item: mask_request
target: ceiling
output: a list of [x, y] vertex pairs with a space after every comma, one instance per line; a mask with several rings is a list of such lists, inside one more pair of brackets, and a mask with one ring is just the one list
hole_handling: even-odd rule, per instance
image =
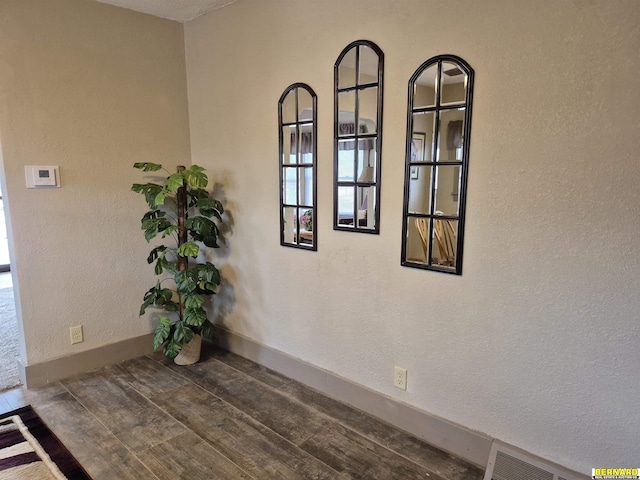
[[234, 0], [96, 0], [101, 3], [105, 3], [172, 20], [182, 22], [186, 22], [206, 13], [236, 1]]

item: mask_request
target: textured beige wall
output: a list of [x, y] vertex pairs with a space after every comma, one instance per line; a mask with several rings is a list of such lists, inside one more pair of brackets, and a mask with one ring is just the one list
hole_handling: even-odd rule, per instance
[[[205, 165], [224, 187], [227, 205], [235, 220], [223, 272], [230, 283], [224, 295], [233, 302], [224, 323], [234, 331], [409, 404], [585, 472], [594, 465], [630, 465], [637, 461], [637, 435], [640, 430], [639, 373], [640, 239], [638, 136], [640, 56], [640, 3], [635, 0], [538, 1], [333, 0], [241, 0], [185, 25], [193, 163]], [[407, 80], [424, 60], [441, 53], [457, 54], [476, 70], [463, 276], [459, 277], [400, 267], [400, 253], [407, 91]], [[375, 41], [385, 53], [384, 124], [380, 236], [332, 231], [333, 63], [345, 45], [359, 38]], [[318, 252], [308, 252], [279, 246], [277, 101], [285, 87], [296, 81], [308, 83], [319, 95], [318, 194]], [[393, 365], [408, 368], [408, 392], [392, 387]]]
[[[145, 209], [143, 198], [129, 191], [132, 183], [142, 178], [131, 167], [135, 161], [158, 161], [170, 166], [190, 161], [183, 32], [181, 24], [86, 0], [8, 0], [0, 2], [0, 139], [3, 151], [6, 196], [11, 218], [13, 265], [26, 345], [22, 360], [28, 365], [138, 336], [151, 330], [150, 320], [137, 318], [141, 297], [153, 280], [153, 271], [145, 262], [148, 249], [138, 223]], [[63, 188], [47, 190], [26, 190], [24, 165], [59, 165]], [[69, 327], [83, 324], [86, 342], [70, 346]]]

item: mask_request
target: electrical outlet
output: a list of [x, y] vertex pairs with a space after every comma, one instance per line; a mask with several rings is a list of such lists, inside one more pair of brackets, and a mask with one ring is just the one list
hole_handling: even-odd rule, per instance
[[84, 341], [83, 334], [83, 330], [82, 326], [75, 326], [70, 328], [70, 332], [71, 344], [73, 344], [80, 343]]
[[403, 390], [407, 391], [407, 370], [401, 367], [395, 366], [394, 377], [394, 386]]

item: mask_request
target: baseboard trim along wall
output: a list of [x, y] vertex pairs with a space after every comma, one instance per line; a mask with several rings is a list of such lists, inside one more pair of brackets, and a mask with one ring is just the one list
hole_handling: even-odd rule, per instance
[[[487, 467], [492, 451], [492, 444], [498, 440], [433, 415], [363, 386], [244, 336], [218, 327], [218, 346], [311, 387], [330, 397], [355, 407], [415, 436], [438, 448], [461, 458], [483, 469]], [[19, 362], [19, 374], [22, 382], [28, 389], [37, 388], [70, 376], [153, 353], [151, 333], [116, 343], [31, 365], [25, 365]], [[573, 475], [566, 478], [588, 478], [557, 465], [551, 464]], [[551, 463], [522, 451], [532, 458]], [[501, 442], [503, 446], [515, 448]]]
[[492, 447], [492, 438], [435, 416], [382, 394], [350, 381], [337, 375], [238, 334], [219, 328], [217, 342], [220, 347], [244, 357], [313, 388], [337, 400], [341, 401], [372, 415], [427, 442], [447, 452], [457, 456], [483, 469], [486, 467]]
[[18, 367], [20, 379], [27, 388], [36, 388], [79, 373], [83, 373], [94, 369], [114, 364], [153, 352], [153, 334], [145, 334], [145, 335], [129, 339], [116, 343], [77, 353], [36, 364], [24, 365], [20, 360]]

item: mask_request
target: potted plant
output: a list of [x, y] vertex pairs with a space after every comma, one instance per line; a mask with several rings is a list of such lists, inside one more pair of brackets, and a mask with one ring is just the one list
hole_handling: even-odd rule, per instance
[[[150, 209], [142, 216], [141, 227], [148, 242], [157, 237], [173, 239], [172, 245], [155, 245], [147, 259], [148, 264], [155, 263], [155, 274], [163, 277], [145, 293], [140, 310], [141, 317], [149, 307], [161, 308], [166, 313], [158, 317], [159, 323], [154, 336], [153, 345], [155, 350], [162, 348], [164, 354], [180, 365], [195, 363], [199, 361], [201, 338], [215, 339], [215, 328], [208, 318], [204, 305], [206, 296], [215, 294], [221, 280], [219, 271], [212, 263], [197, 259], [202, 250], [201, 245], [218, 249], [219, 225], [224, 210], [221, 202], [211, 197], [207, 190], [208, 180], [203, 168], [196, 165], [186, 168], [178, 165], [176, 173], [171, 174], [159, 164], [143, 162], [134, 164], [134, 168], [147, 172], [163, 170], [170, 176], [160, 183], [133, 184], [132, 191], [143, 194]], [[165, 286], [165, 281], [171, 281], [173, 289]]]

